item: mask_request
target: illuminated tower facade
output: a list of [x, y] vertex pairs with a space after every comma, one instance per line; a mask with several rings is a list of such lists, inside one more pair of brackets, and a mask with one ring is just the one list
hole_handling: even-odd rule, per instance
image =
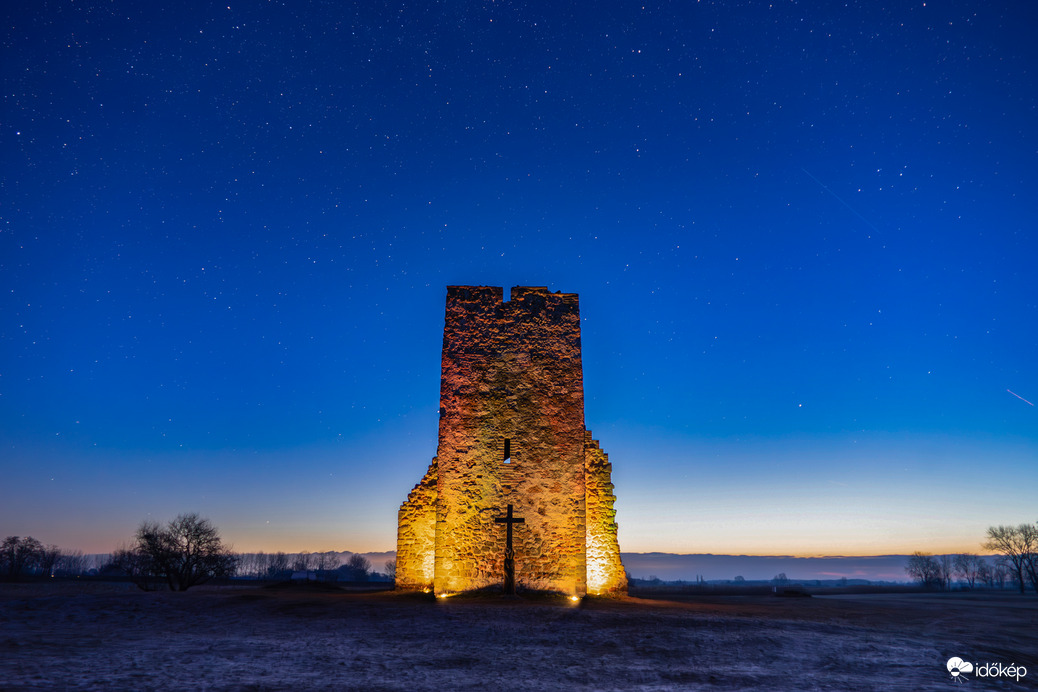
[[506, 529], [497, 521], [511, 504], [515, 515], [524, 521], [514, 527], [515, 578], [520, 587], [557, 591], [576, 596], [626, 591], [626, 578], [620, 560], [609, 460], [585, 428], [578, 295], [549, 292], [545, 287], [515, 287], [506, 302], [501, 287], [448, 286], [442, 354], [438, 449], [424, 478], [411, 492], [399, 511], [396, 586], [401, 589], [433, 589], [438, 594], [478, 589], [503, 582]]

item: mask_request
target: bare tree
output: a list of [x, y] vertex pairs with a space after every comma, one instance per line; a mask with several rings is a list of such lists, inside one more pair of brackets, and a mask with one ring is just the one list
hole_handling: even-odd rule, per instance
[[1021, 538], [1021, 543], [1025, 553], [1024, 567], [1033, 589], [1038, 593], [1038, 525], [1032, 524], [1023, 524], [1019, 527]]
[[991, 566], [986, 559], [978, 556], [978, 564], [977, 581], [987, 585], [990, 589], [994, 587], [993, 571]]
[[292, 567], [293, 571], [308, 571], [311, 567], [311, 563], [310, 561], [311, 555], [309, 551], [300, 551], [295, 557], [292, 562]]
[[83, 574], [86, 570], [87, 561], [81, 550], [75, 550], [71, 551], [63, 551], [59, 557], [55, 566], [55, 573], [68, 576], [77, 576]]
[[144, 569], [152, 575], [164, 578], [172, 591], [183, 591], [216, 577], [233, 574], [237, 558], [223, 545], [216, 528], [208, 520], [194, 513], [179, 515], [164, 526], [148, 521], [143, 522], [137, 531], [133, 551], [144, 559]]
[[939, 567], [939, 578], [941, 590], [950, 590], [952, 577], [954, 572], [954, 560], [951, 555], [946, 554], [936, 557]]
[[386, 574], [391, 580], [395, 581], [396, 575], [396, 570], [397, 564], [395, 560], [387, 560], [384, 565], [385, 571], [386, 569]]
[[372, 569], [370, 561], [362, 555], [358, 553], [354, 553], [350, 557], [347, 562], [349, 566], [358, 576], [362, 577], [362, 580], [366, 580]]
[[289, 562], [287, 554], [280, 551], [269, 555], [266, 570], [266, 576], [269, 578], [275, 578], [280, 579], [285, 578], [289, 570]]
[[340, 566], [340, 558], [337, 552], [327, 552], [315, 554], [315, 568], [317, 572], [317, 579], [327, 581], [334, 581], [336, 576], [334, 571]]
[[9, 578], [13, 579], [23, 575], [33, 574], [39, 567], [44, 551], [44, 547], [37, 539], [30, 537], [21, 538], [17, 536], [8, 536], [0, 545], [0, 572]]
[[910, 556], [907, 564], [905, 570], [911, 577], [919, 581], [923, 587], [929, 589], [940, 585], [941, 577], [941, 567], [938, 561], [930, 554], [917, 551]]
[[1025, 591], [1026, 579], [1030, 579], [1036, 592], [1038, 592], [1038, 547], [1038, 526], [1027, 524], [1021, 524], [1015, 527], [1002, 525], [988, 528], [987, 537], [983, 547], [999, 554], [1006, 559], [1017, 582], [1022, 595]]
[[954, 556], [954, 571], [966, 581], [970, 589], [973, 589], [978, 579], [982, 577], [982, 573], [986, 567], [986, 563], [982, 558], [975, 554], [969, 553], [962, 553]]
[[350, 556], [345, 564], [339, 567], [339, 571], [345, 581], [367, 581], [371, 570], [371, 564], [362, 554], [355, 553]]
[[154, 563], [148, 555], [133, 547], [119, 547], [111, 554], [109, 559], [98, 571], [102, 573], [126, 575], [136, 585], [141, 589], [147, 591], [155, 590], [161, 577]]
[[38, 565], [40, 572], [43, 576], [52, 576], [56, 565], [61, 555], [61, 550], [55, 545], [50, 544], [43, 548], [39, 554]]
[[242, 577], [255, 576], [257, 573], [257, 563], [259, 558], [259, 554], [253, 553], [238, 553], [237, 556], [236, 576], [244, 576]]
[[270, 556], [262, 551], [254, 555], [253, 575], [259, 578], [266, 576], [270, 561]]
[[1008, 562], [1003, 556], [999, 555], [996, 559], [992, 569], [992, 584], [997, 584], [1000, 589], [1004, 589], [1006, 582], [1009, 578], [1011, 568]]
[[307, 581], [310, 581], [310, 573], [316, 570], [319, 556], [309, 551], [302, 551], [297, 554], [292, 566], [293, 570], [299, 572], [303, 572]]
[[261, 551], [256, 553], [242, 553], [238, 554], [239, 565], [236, 572], [238, 576], [253, 577], [265, 577], [269, 564], [269, 557], [265, 552]]

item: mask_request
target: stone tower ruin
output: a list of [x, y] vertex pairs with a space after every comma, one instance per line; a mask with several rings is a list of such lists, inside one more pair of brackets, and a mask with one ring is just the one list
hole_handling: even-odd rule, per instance
[[502, 287], [450, 286], [447, 293], [442, 355], [438, 449], [424, 477], [399, 510], [396, 586], [403, 589], [432, 589], [439, 595], [482, 588], [503, 583], [506, 529], [498, 520], [510, 504], [523, 522], [514, 527], [514, 574], [520, 588], [552, 590], [575, 596], [627, 591], [626, 577], [620, 561], [610, 462], [585, 426], [578, 295], [549, 292], [545, 287], [514, 287], [509, 301], [504, 301]]

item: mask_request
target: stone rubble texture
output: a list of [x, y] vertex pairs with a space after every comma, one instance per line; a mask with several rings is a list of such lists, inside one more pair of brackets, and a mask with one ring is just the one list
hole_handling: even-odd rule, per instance
[[[506, 528], [494, 522], [510, 503], [525, 523], [514, 526], [516, 582], [521, 588], [551, 590], [577, 596], [627, 591], [626, 575], [620, 561], [610, 462], [585, 428], [578, 295], [551, 292], [543, 287], [515, 287], [506, 303], [501, 287], [450, 286], [447, 293], [442, 359], [438, 451], [422, 481], [413, 489], [399, 511], [396, 584], [399, 589], [423, 589], [446, 595], [502, 583]], [[511, 458], [505, 460], [506, 439]]]

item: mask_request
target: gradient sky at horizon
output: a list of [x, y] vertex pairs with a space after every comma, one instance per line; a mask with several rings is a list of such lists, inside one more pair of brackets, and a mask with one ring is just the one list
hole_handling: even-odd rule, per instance
[[128, 539], [140, 520], [198, 510], [241, 550], [388, 550], [395, 545], [396, 510], [435, 453], [443, 306], [446, 285], [540, 285], [581, 295], [587, 423], [613, 461], [624, 552], [850, 555], [978, 550], [987, 525], [1038, 521], [1038, 239], [1038, 45], [1038, 7], [1012, 2], [811, 3], [677, 2], [575, 4], [530, 2], [148, 4], [63, 1], [5, 5], [0, 36], [0, 532], [101, 553]]

